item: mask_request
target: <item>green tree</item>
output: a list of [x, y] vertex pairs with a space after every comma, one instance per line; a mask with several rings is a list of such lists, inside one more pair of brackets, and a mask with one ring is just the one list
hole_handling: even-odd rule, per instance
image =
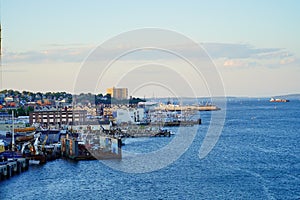
[[17, 111], [17, 116], [25, 116], [26, 114], [26, 112], [23, 106], [18, 108], [17, 107], [16, 113]]
[[26, 108], [26, 115], [29, 116], [30, 112], [33, 112], [34, 110], [35, 109], [31, 106], [30, 106]]
[[14, 117], [17, 117], [17, 114], [16, 109], [9, 109], [8, 111], [8, 115], [9, 113], [11, 116], [12, 112], [13, 110], [14, 112]]

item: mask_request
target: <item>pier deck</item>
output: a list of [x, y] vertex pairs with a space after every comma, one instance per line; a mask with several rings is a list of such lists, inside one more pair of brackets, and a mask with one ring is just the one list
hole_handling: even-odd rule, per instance
[[20, 173], [25, 171], [28, 170], [29, 163], [27, 159], [23, 158], [18, 158], [18, 159], [10, 161], [0, 162], [0, 181], [11, 177], [16, 174], [20, 174]]

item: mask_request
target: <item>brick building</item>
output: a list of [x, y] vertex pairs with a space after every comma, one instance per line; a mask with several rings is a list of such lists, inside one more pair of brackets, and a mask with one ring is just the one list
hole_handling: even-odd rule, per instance
[[30, 113], [29, 118], [29, 123], [31, 124], [35, 123], [39, 123], [44, 126], [57, 125], [60, 127], [63, 125], [73, 125], [82, 124], [86, 121], [87, 111], [85, 110], [55, 110], [47, 111], [41, 110], [39, 111], [35, 111]]

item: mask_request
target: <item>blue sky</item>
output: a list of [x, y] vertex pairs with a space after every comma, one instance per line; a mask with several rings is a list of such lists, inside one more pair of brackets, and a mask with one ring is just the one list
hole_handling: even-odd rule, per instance
[[[297, 82], [300, 74], [300, 38], [300, 28], [298, 20], [300, 16], [300, 2], [295, 0], [279, 1], [232, 1], [165, 1], [86, 1], [82, 0], [72, 1], [41, 1], [29, 0], [25, 1], [9, 0], [1, 0], [1, 17], [3, 45], [2, 71], [2, 88], [8, 88], [32, 90], [61, 90], [72, 91], [72, 87], [83, 62], [92, 50], [105, 41], [121, 33], [132, 30], [147, 27], [154, 27], [171, 30], [187, 36], [204, 47], [215, 63], [223, 79], [226, 95], [245, 96], [263, 96], [293, 93], [300, 93], [300, 87]], [[46, 73], [53, 74], [59, 70], [61, 75], [67, 73], [69, 78], [66, 78], [62, 75], [55, 76], [58, 80], [64, 79], [64, 84], [48, 83], [52, 80], [40, 78]], [[36, 78], [28, 82], [24, 77], [29, 75]], [[21, 81], [11, 81], [16, 79]]]

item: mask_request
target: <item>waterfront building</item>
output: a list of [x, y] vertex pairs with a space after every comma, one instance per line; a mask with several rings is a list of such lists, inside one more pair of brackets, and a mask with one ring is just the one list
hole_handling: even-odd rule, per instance
[[61, 110], [42, 110], [30, 112], [29, 119], [30, 124], [37, 123], [41, 124], [41, 125], [46, 127], [53, 126], [57, 126], [60, 128], [65, 125], [68, 125], [81, 124], [85, 122], [87, 114], [87, 110], [69, 110], [67, 109], [63, 110], [59, 109]]
[[143, 121], [145, 117], [145, 113], [143, 108], [130, 108], [126, 109], [117, 109], [113, 114], [113, 115], [116, 120], [117, 124], [124, 123], [138, 123]]
[[109, 130], [111, 126], [109, 125], [111, 124], [101, 124], [97, 122], [93, 122], [95, 123], [89, 123], [81, 125], [77, 125], [69, 127], [69, 130], [72, 131], [78, 132], [87, 131], [99, 131], [105, 129], [105, 130]]

